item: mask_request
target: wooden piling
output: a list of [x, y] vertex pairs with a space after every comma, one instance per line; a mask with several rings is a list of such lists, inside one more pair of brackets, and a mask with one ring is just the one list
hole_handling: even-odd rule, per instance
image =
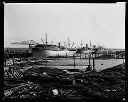
[[57, 60], [58, 59], [58, 55], [56, 53], [55, 59]]
[[73, 55], [74, 63], [74, 69], [75, 67], [75, 55]]
[[58, 61], [59, 59], [59, 53], [58, 55]]
[[123, 65], [124, 63], [124, 59], [122, 59], [123, 61]]
[[7, 59], [6, 61], [6, 56], [5, 54], [4, 61], [6, 67], [6, 63]]
[[85, 54], [85, 60], [86, 58], [86, 52]]
[[92, 57], [92, 53], [88, 56], [91, 58]]
[[46, 69], [47, 67], [47, 56], [45, 56], [46, 60]]
[[93, 57], [93, 71], [95, 71], [95, 59]]
[[67, 58], [67, 52], [66, 54], [66, 60]]
[[80, 54], [80, 60], [81, 58], [81, 52]]
[[19, 56], [20, 58], [20, 63], [21, 61], [21, 51]]
[[93, 72], [96, 72], [97, 71], [95, 67], [95, 59], [93, 59]]
[[122, 60], [123, 58], [123, 51], [122, 53]]
[[19, 53], [21, 52], [18, 52], [18, 60], [19, 58]]
[[14, 54], [13, 56], [13, 66], [14, 64]]
[[89, 56], [89, 66], [90, 64], [90, 54]]

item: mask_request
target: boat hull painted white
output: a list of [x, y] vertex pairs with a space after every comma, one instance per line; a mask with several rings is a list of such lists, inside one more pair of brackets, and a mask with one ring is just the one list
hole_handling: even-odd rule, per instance
[[37, 51], [32, 51], [33, 55], [34, 56], [39, 57], [48, 56], [46, 57], [52, 56], [50, 57], [63, 56], [72, 56], [77, 52], [75, 51], [64, 50], [60, 51], [46, 50], [35, 50]]
[[87, 51], [83, 50], [82, 53], [87, 54], [93, 53], [92, 52], [91, 50], [85, 50]]

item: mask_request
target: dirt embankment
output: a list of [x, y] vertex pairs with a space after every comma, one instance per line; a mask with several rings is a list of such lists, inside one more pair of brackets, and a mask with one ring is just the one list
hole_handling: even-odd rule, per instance
[[[5, 98], [42, 98], [49, 99], [53, 98], [70, 99], [79, 99], [98, 98], [112, 98], [110, 99], [117, 98], [124, 98], [125, 96], [125, 66], [124, 64], [120, 64], [120, 65], [100, 71], [101, 72], [89, 73], [82, 72], [71, 74], [66, 72], [60, 69], [50, 68], [38, 68], [34, 67], [27, 70], [23, 73], [21, 72], [20, 74], [18, 71], [14, 71], [17, 73], [14, 77], [13, 71], [12, 76], [13, 77], [7, 77], [9, 76], [11, 72], [7, 71], [9, 72], [6, 71], [6, 77], [4, 83], [5, 85], [4, 90]], [[19, 78], [15, 77], [18, 73], [19, 75], [20, 76]]]

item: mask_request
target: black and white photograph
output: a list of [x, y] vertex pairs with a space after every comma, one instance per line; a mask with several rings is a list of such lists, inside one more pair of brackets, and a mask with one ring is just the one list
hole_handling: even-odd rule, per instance
[[125, 15], [126, 11], [125, 10], [126, 2], [118, 2], [114, 3], [4, 3], [4, 70], [4, 99], [70, 99], [75, 99], [77, 100], [82, 99], [86, 100], [91, 99], [114, 99], [125, 100], [126, 91], [125, 68]]

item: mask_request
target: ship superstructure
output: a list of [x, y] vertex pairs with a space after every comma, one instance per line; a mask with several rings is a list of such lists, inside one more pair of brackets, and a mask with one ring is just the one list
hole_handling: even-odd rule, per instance
[[32, 53], [34, 57], [54, 57], [59, 56], [63, 57], [67, 56], [65, 57], [72, 56], [76, 53], [76, 50], [72, 49], [74, 48], [69, 48], [69, 49], [66, 47], [60, 45], [60, 42], [58, 45], [48, 44], [47, 39], [47, 33], [46, 36], [46, 40], [45, 45], [43, 41], [43, 44], [40, 44], [32, 40], [28, 41], [24, 41], [12, 43], [13, 44], [22, 44], [29, 45], [29, 48]]

